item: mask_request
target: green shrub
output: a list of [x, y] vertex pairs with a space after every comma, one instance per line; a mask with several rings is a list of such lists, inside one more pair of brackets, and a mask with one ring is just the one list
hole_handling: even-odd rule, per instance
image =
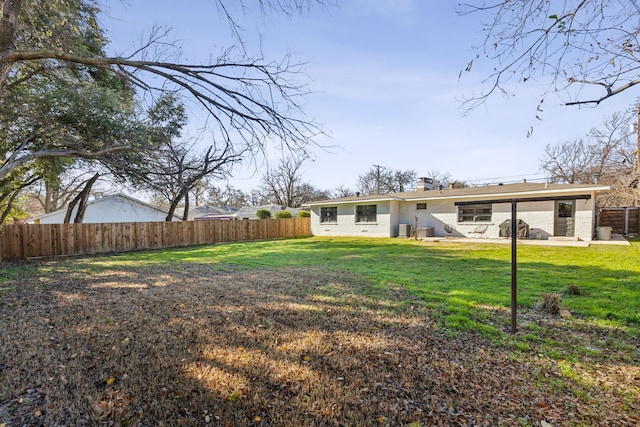
[[309, 211], [303, 210], [299, 210], [296, 216], [298, 218], [309, 218], [311, 215]]
[[256, 211], [256, 215], [258, 218], [259, 219], [270, 219], [271, 217], [271, 212], [268, 210], [264, 209], [260, 209]]
[[277, 219], [286, 218], [292, 218], [291, 212], [286, 210], [282, 210], [275, 213], [274, 217]]

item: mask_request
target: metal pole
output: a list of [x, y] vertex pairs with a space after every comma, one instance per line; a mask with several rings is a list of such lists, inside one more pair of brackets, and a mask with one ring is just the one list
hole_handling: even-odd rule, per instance
[[[640, 102], [638, 105], [638, 113], [636, 126], [637, 138], [637, 160], [634, 180], [640, 178]], [[634, 206], [640, 206], [640, 200], [638, 200], [637, 193], [635, 198], [634, 196]]]
[[512, 199], [511, 214], [511, 236], [512, 240], [511, 255], [511, 326], [511, 333], [515, 335], [517, 328], [517, 227], [517, 202]]
[[637, 138], [637, 146], [638, 150], [637, 159], [637, 165], [636, 165], [638, 173], [640, 173], [640, 104], [638, 104], [638, 113], [636, 126]]

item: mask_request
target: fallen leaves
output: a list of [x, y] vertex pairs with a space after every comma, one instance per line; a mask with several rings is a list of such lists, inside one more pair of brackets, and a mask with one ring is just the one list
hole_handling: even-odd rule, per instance
[[[37, 288], [25, 285], [4, 293], [0, 305], [0, 382], [5, 386], [0, 393], [0, 425], [161, 425], [411, 425], [538, 425], [542, 427], [604, 424], [635, 425], [640, 408], [637, 380], [640, 376], [637, 347], [587, 352], [598, 362], [548, 359], [535, 341], [527, 345], [527, 351], [496, 345], [475, 334], [453, 333], [434, 327], [435, 321], [415, 306], [402, 310], [361, 291], [367, 284], [348, 274], [304, 270], [220, 271], [191, 263], [178, 271], [163, 266], [145, 271], [107, 270], [95, 277], [55, 275]], [[563, 322], [553, 330], [559, 336], [574, 334]], [[101, 281], [115, 284], [120, 277], [132, 287], [98, 286]], [[587, 338], [596, 333], [587, 327], [579, 333]], [[75, 297], [50, 299], [51, 292]], [[406, 298], [396, 288], [390, 298]], [[163, 287], [145, 286], [162, 280]]]

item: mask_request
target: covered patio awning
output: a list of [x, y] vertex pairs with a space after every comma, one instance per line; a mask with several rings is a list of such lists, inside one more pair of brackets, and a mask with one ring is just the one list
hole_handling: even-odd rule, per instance
[[533, 197], [513, 198], [486, 200], [463, 201], [455, 202], [455, 206], [461, 206], [479, 204], [488, 204], [511, 203], [511, 333], [514, 334], [517, 330], [517, 204], [528, 202], [553, 201], [572, 199], [591, 200], [591, 194], [580, 194], [582, 195], [560, 196], [551, 196]]

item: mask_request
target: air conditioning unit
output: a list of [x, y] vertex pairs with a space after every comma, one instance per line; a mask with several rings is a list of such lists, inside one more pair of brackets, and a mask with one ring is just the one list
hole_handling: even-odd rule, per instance
[[416, 231], [416, 237], [419, 238], [423, 238], [434, 237], [434, 228], [432, 227], [426, 227], [424, 228], [417, 228]]
[[411, 225], [409, 224], [399, 224], [399, 237], [410, 237], [411, 235]]

